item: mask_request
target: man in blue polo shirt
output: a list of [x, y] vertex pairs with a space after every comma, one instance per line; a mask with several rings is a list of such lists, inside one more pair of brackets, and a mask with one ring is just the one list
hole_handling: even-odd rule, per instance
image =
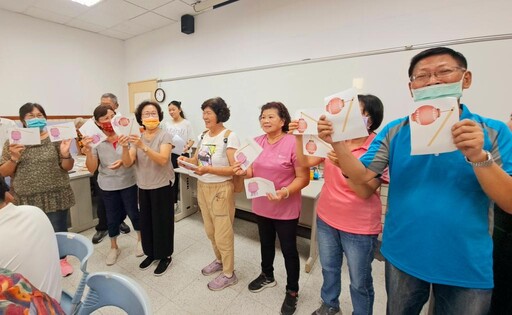
[[[382, 173], [389, 166], [390, 181], [388, 207], [381, 251], [386, 260], [386, 289], [388, 297], [387, 314], [418, 314], [428, 299], [431, 287], [435, 298], [434, 314], [487, 314], [489, 310], [493, 285], [492, 239], [489, 231], [488, 215], [492, 200], [507, 212], [512, 212], [512, 136], [505, 123], [472, 113], [463, 103], [459, 105], [460, 121], [452, 126], [452, 139], [458, 150], [448, 153], [411, 156], [411, 132], [408, 116], [389, 123], [377, 136], [364, 156], [359, 160], [355, 159], [343, 142], [333, 143], [341, 168], [346, 176], [356, 183], [363, 183]], [[472, 74], [467, 69], [467, 61], [463, 55], [449, 48], [439, 47], [421, 52], [412, 58], [409, 69], [411, 95], [416, 99], [418, 95], [432, 99], [448, 96], [460, 98], [463, 90], [471, 86]], [[321, 138], [331, 143], [332, 124], [323, 117], [319, 123], [318, 130]]]

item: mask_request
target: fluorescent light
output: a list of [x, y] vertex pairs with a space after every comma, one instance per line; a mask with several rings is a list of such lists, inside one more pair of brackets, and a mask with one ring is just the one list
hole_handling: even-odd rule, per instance
[[90, 7], [96, 4], [101, 1], [103, 0], [70, 0], [72, 1], [86, 6]]

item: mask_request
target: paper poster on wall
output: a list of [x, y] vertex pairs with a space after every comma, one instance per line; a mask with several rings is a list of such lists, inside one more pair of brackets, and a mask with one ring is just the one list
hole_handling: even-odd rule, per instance
[[416, 102], [413, 104], [413, 108], [409, 117], [409, 121], [411, 133], [411, 155], [432, 154], [451, 152], [457, 150], [453, 142], [451, 131], [451, 127], [459, 121], [458, 105], [456, 97], [447, 97], [445, 98]]
[[117, 135], [123, 135], [128, 136], [132, 135], [141, 136], [140, 127], [136, 119], [134, 114], [128, 117], [121, 114], [117, 113], [114, 117], [111, 122], [114, 130]]
[[328, 154], [332, 150], [332, 146], [319, 138], [318, 136], [314, 135], [303, 135], [303, 155], [315, 156], [319, 157], [326, 158]]
[[317, 125], [318, 125], [318, 121], [321, 115], [325, 114], [322, 108], [309, 108], [307, 109], [301, 109], [295, 112], [294, 118], [298, 120], [298, 129], [294, 130], [293, 134], [310, 134], [314, 135], [318, 134]]
[[240, 167], [245, 170], [253, 163], [263, 150], [259, 144], [253, 139], [249, 138], [239, 149], [235, 151], [234, 155], [235, 161], [240, 162]]
[[351, 88], [346, 90], [329, 96], [324, 98], [325, 109], [327, 118], [333, 123], [334, 132], [332, 136], [333, 141], [339, 141], [363, 137], [368, 136], [368, 132], [361, 113], [356, 88]]
[[152, 97], [150, 96], [153, 95], [149, 92], [137, 92], [139, 93], [134, 93], [134, 103], [136, 108], [140, 103], [141, 103], [144, 101], [151, 101]]
[[77, 135], [75, 126], [73, 122], [69, 122], [67, 123], [58, 124], [52, 125], [47, 127], [50, 137], [50, 142], [55, 142], [70, 139], [74, 139], [78, 136]]
[[13, 128], [9, 128], [8, 134], [9, 134], [9, 144], [32, 145], [41, 145], [40, 134], [40, 128], [21, 128], [15, 127]]
[[99, 128], [96, 124], [93, 119], [88, 119], [81, 128], [79, 128], [80, 133], [84, 136], [90, 137], [92, 138], [91, 147], [93, 148], [95, 147], [107, 139], [107, 136]]
[[258, 177], [252, 177], [254, 178], [245, 179], [244, 182], [245, 190], [247, 199], [252, 199], [260, 197], [266, 197], [267, 193], [274, 195], [276, 195], [275, 187], [273, 182], [264, 178]]

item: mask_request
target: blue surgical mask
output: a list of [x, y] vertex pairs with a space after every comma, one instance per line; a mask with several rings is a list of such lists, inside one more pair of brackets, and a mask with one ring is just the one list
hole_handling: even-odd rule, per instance
[[458, 99], [462, 96], [463, 92], [462, 85], [462, 78], [459, 82], [438, 84], [428, 86], [416, 89], [412, 89], [413, 98], [415, 102], [420, 101], [436, 99], [446, 97], [454, 97]]
[[33, 118], [26, 120], [27, 129], [28, 128], [39, 128], [41, 132], [47, 125], [47, 122], [45, 118]]

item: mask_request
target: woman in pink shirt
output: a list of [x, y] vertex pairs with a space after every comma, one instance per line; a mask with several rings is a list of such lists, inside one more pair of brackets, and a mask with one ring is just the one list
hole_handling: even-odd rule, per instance
[[[322, 267], [323, 281], [321, 290], [322, 306], [312, 314], [331, 315], [339, 313], [339, 296], [341, 292], [341, 272], [343, 253], [346, 256], [350, 275], [350, 290], [353, 309], [353, 314], [372, 314], [374, 299], [373, 279], [371, 273], [371, 266], [378, 235], [381, 231], [381, 217], [382, 207], [379, 194], [377, 190], [384, 178], [376, 178], [363, 185], [356, 185], [344, 177], [337, 163], [337, 159], [334, 153], [330, 153], [329, 160], [311, 156], [304, 156], [302, 150], [302, 136], [297, 136], [297, 146], [298, 158], [302, 165], [313, 166], [325, 161], [324, 176], [325, 180], [317, 206], [317, 233], [320, 259]], [[383, 117], [383, 105], [378, 97], [371, 95], [358, 95], [362, 115], [367, 127], [369, 135], [361, 138], [346, 140], [354, 156], [359, 157], [365, 153], [375, 136], [374, 132], [381, 124]], [[292, 122], [290, 129], [296, 129], [297, 122]]]
[[252, 211], [256, 214], [260, 239], [262, 260], [261, 264], [262, 270], [260, 275], [247, 286], [251, 292], [259, 292], [265, 288], [276, 286], [273, 271], [273, 263], [275, 255], [275, 242], [277, 233], [285, 261], [285, 266], [287, 273], [287, 282], [285, 299], [281, 309], [281, 314], [291, 314], [295, 312], [299, 288], [298, 284], [300, 269], [299, 259], [296, 242], [297, 227], [301, 208], [301, 189], [309, 184], [309, 173], [307, 168], [299, 166], [295, 155], [296, 141], [294, 136], [287, 133], [289, 124], [291, 120], [287, 109], [281, 102], [271, 102], [262, 106], [259, 119], [261, 128], [266, 133], [254, 139], [263, 148], [262, 152], [247, 171], [247, 177], [261, 177], [272, 181], [276, 189], [276, 195], [269, 194], [265, 197], [256, 198], [252, 200]]

